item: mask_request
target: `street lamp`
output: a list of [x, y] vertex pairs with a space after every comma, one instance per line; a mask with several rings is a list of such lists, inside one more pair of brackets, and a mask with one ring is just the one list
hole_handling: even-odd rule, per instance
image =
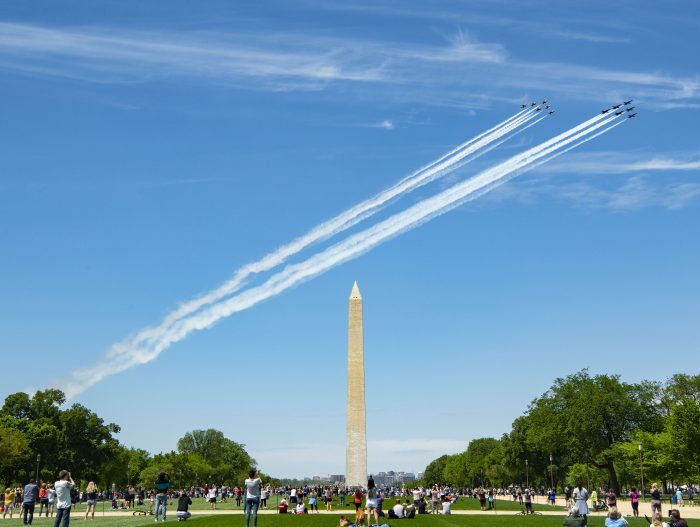
[[641, 487], [642, 501], [644, 501], [644, 486], [643, 465], [643, 451], [642, 442], [638, 443], [638, 448], [640, 456], [640, 475]]
[[128, 463], [127, 468], [127, 486], [131, 485], [130, 484], [130, 470], [131, 466], [130, 463]]
[[36, 481], [38, 485], [39, 479], [39, 469], [41, 457], [40, 453], [38, 453], [37, 456], [36, 476]]
[[528, 460], [526, 459], [525, 458], [526, 476], [526, 485], [529, 489], [529, 477], [528, 464]]
[[551, 487], [553, 491], [554, 489], [553, 476], [553, 456], [550, 452], [549, 458], [550, 464], [550, 475]]

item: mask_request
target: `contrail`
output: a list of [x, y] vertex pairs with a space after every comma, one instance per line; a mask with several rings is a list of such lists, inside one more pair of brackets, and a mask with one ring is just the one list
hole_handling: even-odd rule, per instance
[[509, 134], [521, 127], [522, 131], [541, 121], [543, 117], [524, 127], [526, 123], [537, 116], [535, 110], [522, 110], [488, 130], [460, 145], [431, 163], [423, 167], [371, 198], [360, 203], [319, 225], [304, 235], [270, 253], [259, 260], [241, 267], [232, 277], [217, 288], [179, 306], [166, 316], [158, 326], [145, 328], [116, 347], [135, 347], [147, 342], [158, 339], [163, 332], [176, 321], [222, 298], [234, 293], [242, 287], [251, 275], [268, 271], [284, 263], [287, 259], [310, 245], [327, 239], [351, 227], [374, 214], [393, 199], [412, 191], [450, 173], [494, 148], [507, 139]]
[[109, 366], [102, 364], [75, 371], [68, 382], [61, 384], [69, 398], [75, 396], [107, 376], [126, 370], [134, 365], [150, 362], [171, 345], [183, 339], [192, 331], [206, 329], [221, 319], [253, 306], [352, 258], [356, 258], [380, 244], [449, 211], [463, 203], [492, 189], [512, 175], [517, 175], [606, 132], [619, 123], [592, 134], [618, 118], [599, 115], [534, 147], [414, 205], [310, 257], [302, 262], [289, 265], [260, 285], [246, 290], [226, 300], [221, 301], [194, 315], [177, 321], [155, 342], [146, 349], [124, 346], [113, 350], [119, 356], [119, 360], [108, 359]]

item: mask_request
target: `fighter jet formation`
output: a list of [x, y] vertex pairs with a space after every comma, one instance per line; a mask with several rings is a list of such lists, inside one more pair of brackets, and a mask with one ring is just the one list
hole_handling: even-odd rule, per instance
[[618, 110], [614, 112], [616, 116], [622, 115], [627, 111], [627, 117], [630, 118], [634, 117], [638, 114], [634, 113], [629, 113], [636, 108], [633, 106], [629, 106], [634, 100], [627, 100], [620, 104], [617, 104], [605, 109], [601, 110], [601, 114], [606, 114], [614, 110]]
[[529, 108], [534, 111], [537, 112], [544, 110], [546, 111], [548, 115], [552, 115], [556, 112], [551, 107], [548, 102], [548, 100], [544, 100], [540, 103], [534, 102], [521, 104], [520, 108], [523, 109]]

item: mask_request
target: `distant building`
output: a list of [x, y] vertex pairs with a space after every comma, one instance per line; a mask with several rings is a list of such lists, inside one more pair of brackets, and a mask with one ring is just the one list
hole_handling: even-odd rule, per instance
[[328, 478], [331, 483], [344, 483], [346, 477], [342, 474], [330, 474]]

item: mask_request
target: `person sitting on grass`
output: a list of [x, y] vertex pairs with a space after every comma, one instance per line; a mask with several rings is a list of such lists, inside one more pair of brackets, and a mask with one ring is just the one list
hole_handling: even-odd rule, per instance
[[389, 519], [402, 519], [404, 516], [404, 507], [398, 499], [393, 508], [388, 511]]
[[567, 527], [587, 527], [587, 520], [585, 516], [581, 516], [578, 508], [575, 504], [570, 510], [570, 515], [564, 518], [563, 525]]
[[451, 515], [451, 504], [452, 504], [451, 500], [448, 496], [444, 496], [442, 502], [442, 514], [445, 515]]
[[295, 514], [306, 514], [307, 510], [303, 500], [304, 499], [300, 497], [296, 498], [298, 499], [297, 505], [295, 510]]
[[416, 514], [416, 506], [407, 499], [406, 502], [404, 509], [404, 517], [407, 519], [414, 519]]
[[351, 525], [349, 520], [345, 515], [341, 515], [340, 518], [339, 523], [339, 527], [350, 527], [350, 525]]
[[287, 514], [288, 512], [288, 505], [286, 500], [282, 499], [279, 504], [278, 509], [278, 513], [281, 514]]
[[679, 510], [674, 509], [669, 512], [669, 525], [672, 527], [688, 527], [686, 520], [681, 518]]
[[178, 521], [185, 521], [192, 515], [188, 510], [189, 505], [191, 505], [192, 501], [188, 494], [184, 492], [179, 496], [177, 510], [176, 514]]
[[663, 522], [663, 518], [660, 512], [654, 512], [651, 521], [645, 514], [645, 519], [649, 522], [650, 526], [655, 527], [669, 527], [669, 525], [665, 522]]
[[610, 507], [607, 517], [605, 521], [605, 527], [625, 527], [629, 524], [622, 516], [615, 505], [614, 507]]

